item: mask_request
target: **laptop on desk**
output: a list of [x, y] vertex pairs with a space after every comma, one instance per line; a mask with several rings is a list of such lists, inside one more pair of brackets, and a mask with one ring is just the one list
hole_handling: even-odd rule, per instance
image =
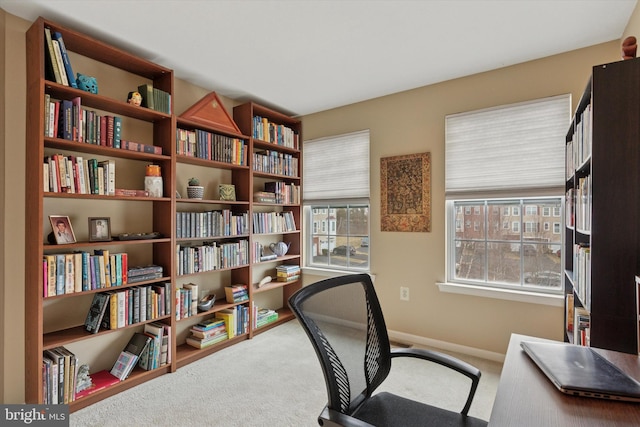
[[521, 341], [521, 347], [526, 353], [561, 392], [572, 395], [623, 401], [640, 402], [640, 383], [622, 371], [612, 363], [590, 348], [570, 344], [527, 341]]

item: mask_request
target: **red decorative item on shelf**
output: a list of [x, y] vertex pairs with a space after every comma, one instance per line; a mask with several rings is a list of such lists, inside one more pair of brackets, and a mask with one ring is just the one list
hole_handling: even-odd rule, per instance
[[625, 60], [632, 59], [636, 57], [637, 45], [636, 37], [632, 36], [628, 36], [630, 37], [625, 38], [622, 44], [622, 59]]

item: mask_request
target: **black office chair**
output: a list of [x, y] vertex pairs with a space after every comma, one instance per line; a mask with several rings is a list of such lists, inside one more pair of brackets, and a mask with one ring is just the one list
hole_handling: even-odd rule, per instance
[[[312, 343], [323, 369], [328, 395], [328, 403], [317, 419], [320, 426], [395, 426], [400, 427], [423, 426], [486, 426], [488, 422], [467, 415], [481, 375], [478, 369], [451, 356], [427, 350], [408, 348], [391, 349], [385, 323], [379, 302], [370, 276], [366, 274], [356, 274], [323, 280], [304, 287], [290, 297], [289, 304], [306, 332]], [[400, 356], [417, 358], [437, 363], [457, 371], [471, 379], [470, 391], [463, 409], [458, 413], [398, 396], [387, 392], [373, 393], [389, 374], [391, 367], [391, 359]], [[428, 382], [429, 378], [415, 379]]]

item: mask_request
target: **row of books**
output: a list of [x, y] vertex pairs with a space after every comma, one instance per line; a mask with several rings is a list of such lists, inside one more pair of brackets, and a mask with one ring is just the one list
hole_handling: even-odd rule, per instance
[[246, 142], [241, 139], [213, 133], [203, 130], [190, 130], [178, 128], [176, 132], [176, 154], [238, 165], [247, 165], [248, 155], [248, 148]]
[[138, 86], [138, 91], [142, 97], [142, 102], [141, 106], [160, 112], [168, 114], [171, 114], [171, 94], [167, 92], [154, 87], [152, 84], [143, 84]]
[[575, 213], [575, 225], [578, 230], [587, 231], [587, 232], [591, 230], [591, 207], [592, 199], [591, 176], [590, 174], [589, 176], [578, 179], [578, 183], [575, 192], [575, 197], [573, 201], [575, 205], [573, 210]]
[[202, 245], [197, 246], [177, 245], [177, 274], [182, 275], [235, 267], [247, 265], [249, 261], [248, 239], [231, 242], [212, 242]]
[[115, 161], [111, 160], [98, 161], [96, 158], [86, 159], [80, 156], [65, 156], [61, 154], [55, 154], [44, 159], [43, 182], [45, 192], [86, 194], [109, 195], [115, 195], [116, 191], [115, 184]]
[[581, 167], [591, 156], [592, 144], [592, 109], [590, 103], [577, 119], [575, 126], [574, 133], [571, 140], [567, 142], [566, 149], [566, 177], [572, 177], [576, 169]]
[[299, 173], [298, 158], [290, 154], [269, 150], [257, 152], [253, 152], [253, 171], [281, 175], [292, 177], [298, 177]]
[[200, 349], [205, 348], [228, 339], [229, 337], [225, 320], [223, 318], [215, 317], [210, 319], [204, 320], [195, 325], [190, 329], [191, 335], [186, 338], [186, 343], [191, 346]]
[[248, 213], [235, 214], [229, 209], [215, 210], [201, 212], [176, 212], [176, 238], [203, 238], [223, 236], [230, 236], [247, 235], [249, 232], [249, 222]]
[[574, 323], [573, 327], [574, 339], [574, 344], [585, 346], [590, 346], [590, 314], [584, 307], [574, 306]]
[[162, 283], [155, 285], [137, 286], [121, 290], [96, 293], [93, 298], [92, 303], [86, 317], [84, 327], [87, 332], [96, 333], [101, 329], [109, 330], [122, 328], [131, 325], [162, 317], [170, 314], [171, 306], [171, 290], [170, 283]]
[[252, 261], [255, 262], [268, 261], [276, 259], [278, 256], [271, 252], [266, 253], [265, 248], [263, 244], [257, 241], [254, 241], [252, 247]]
[[46, 43], [45, 54], [45, 76], [48, 80], [74, 88], [78, 88], [75, 76], [61, 32], [53, 31], [49, 27], [45, 27], [45, 39]]
[[266, 118], [257, 115], [253, 117], [253, 138], [290, 148], [299, 149], [299, 135], [292, 129], [283, 125], [271, 122]]
[[[265, 182], [264, 187], [265, 191], [260, 193], [261, 202], [285, 204], [299, 204], [301, 200], [301, 195], [300, 186], [290, 183], [277, 181], [273, 182]], [[273, 201], [270, 200], [265, 200], [264, 194], [273, 195]], [[254, 202], [256, 197], [254, 193]]]
[[230, 338], [241, 335], [248, 332], [249, 322], [249, 308], [245, 305], [238, 305], [231, 308], [225, 309], [215, 312], [215, 317], [224, 320], [228, 336]]
[[296, 231], [295, 217], [292, 212], [287, 211], [283, 212], [253, 212], [253, 233], [279, 233], [292, 231]]
[[295, 281], [300, 279], [301, 270], [299, 265], [295, 265], [281, 264], [276, 267], [276, 277], [277, 281], [282, 282], [288, 282]]
[[591, 289], [591, 259], [590, 246], [583, 244], [575, 244], [573, 248], [573, 277], [574, 287], [583, 305], [588, 308], [590, 307]]
[[197, 284], [191, 283], [187, 283], [176, 289], [176, 307], [175, 314], [176, 320], [179, 320], [193, 316], [198, 313], [199, 287]]
[[70, 100], [59, 100], [52, 98], [49, 94], [45, 94], [44, 121], [45, 126], [44, 137], [56, 138], [131, 151], [162, 155], [162, 147], [122, 139], [123, 123], [121, 116], [106, 115], [84, 108], [80, 97], [75, 97]]
[[124, 285], [129, 283], [128, 258], [127, 253], [111, 253], [107, 250], [95, 250], [93, 255], [85, 251], [80, 251], [69, 253], [43, 255], [43, 296], [47, 297]]
[[61, 346], [43, 351], [42, 365], [43, 373], [42, 379], [43, 383], [43, 404], [68, 404], [76, 400], [76, 384], [78, 367], [80, 366], [78, 357], [73, 353], [63, 346]]

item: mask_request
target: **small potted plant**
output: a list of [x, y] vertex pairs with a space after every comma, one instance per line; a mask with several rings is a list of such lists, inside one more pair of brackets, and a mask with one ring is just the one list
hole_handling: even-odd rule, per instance
[[188, 182], [187, 192], [188, 198], [193, 199], [202, 199], [204, 194], [204, 187], [200, 185], [199, 179], [195, 178], [191, 178]]

